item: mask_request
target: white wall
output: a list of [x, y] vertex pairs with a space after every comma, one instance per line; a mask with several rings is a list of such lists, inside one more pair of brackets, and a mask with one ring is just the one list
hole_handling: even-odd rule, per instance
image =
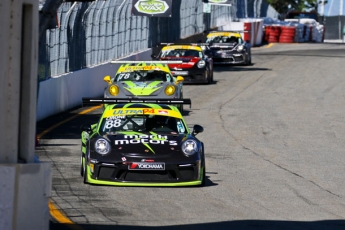
[[[61, 76], [52, 78], [46, 81], [40, 82], [39, 89], [37, 107], [37, 121], [39, 121], [53, 115], [81, 105], [82, 103], [82, 97], [102, 97], [104, 89], [107, 85], [107, 83], [103, 81], [104, 76], [108, 75], [113, 76], [116, 72], [119, 64], [112, 64], [109, 63], [91, 68], [89, 68], [74, 72]], [[120, 60], [130, 60], [134, 61], [147, 60], [151, 60], [151, 49], [150, 49], [134, 54]]]

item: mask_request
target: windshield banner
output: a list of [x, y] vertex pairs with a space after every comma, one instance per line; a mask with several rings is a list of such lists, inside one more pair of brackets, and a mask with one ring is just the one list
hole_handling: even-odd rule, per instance
[[133, 0], [132, 5], [132, 14], [136, 16], [161, 17], [171, 17], [172, 11], [172, 1], [174, 0]]

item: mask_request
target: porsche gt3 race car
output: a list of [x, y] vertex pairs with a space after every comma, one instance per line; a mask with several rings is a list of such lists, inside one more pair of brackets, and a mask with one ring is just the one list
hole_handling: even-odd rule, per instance
[[212, 52], [212, 57], [214, 61], [214, 64], [239, 64], [250, 65], [252, 60], [251, 55], [251, 46], [249, 41], [244, 41], [241, 36], [240, 32], [236, 31], [208, 31], [207, 34], [205, 43], [208, 43], [210, 48]]
[[103, 103], [107, 105], [98, 123], [82, 125], [81, 144], [82, 142], [81, 166], [80, 170], [85, 183], [121, 186], [203, 186], [205, 182], [205, 159], [203, 142], [199, 141], [195, 136], [204, 130], [200, 125], [195, 125], [191, 132], [179, 111], [173, 104], [191, 104], [190, 99], [173, 100], [165, 99], [149, 99], [145, 100], [129, 99], [83, 98], [83, 105], [92, 105]]
[[213, 81], [213, 59], [205, 54], [201, 46], [197, 44], [185, 44], [161, 43], [161, 45], [164, 45], [158, 55], [152, 54], [151, 56], [153, 60], [182, 61], [182, 63], [169, 63], [168, 65], [174, 77], [179, 75], [184, 77], [184, 84], [189, 83], [204, 83], [211, 84]]
[[118, 63], [122, 64], [118, 69], [116, 74], [112, 79], [109, 75], [104, 77], [104, 81], [108, 83], [107, 87], [105, 88], [104, 95], [105, 98], [165, 98], [179, 99], [183, 98], [183, 77], [179, 76], [173, 76], [170, 71], [169, 67], [166, 65], [169, 63], [181, 63], [181, 61], [164, 62], [158, 61], [113, 61], [110, 63]]
[[[116, 75], [112, 78], [109, 76], [105, 76], [104, 79], [108, 84], [104, 91], [104, 98], [161, 98], [182, 99], [183, 97], [183, 84], [184, 78], [181, 76], [173, 76], [170, 71], [168, 64], [174, 64], [181, 63], [181, 61], [113, 61], [110, 63], [116, 63], [121, 64], [117, 71]], [[183, 105], [179, 105], [180, 112], [183, 112]]]

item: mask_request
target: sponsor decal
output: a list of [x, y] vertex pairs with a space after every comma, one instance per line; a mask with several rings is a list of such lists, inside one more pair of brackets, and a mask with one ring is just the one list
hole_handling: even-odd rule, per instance
[[155, 110], [153, 109], [143, 109], [143, 113], [146, 114], [154, 114], [155, 112]]
[[144, 162], [133, 162], [132, 164], [128, 166], [128, 169], [131, 170], [165, 170], [165, 163], [161, 163], [157, 162], [158, 163]]
[[130, 115], [143, 114], [143, 110], [141, 109], [116, 109], [113, 111], [113, 115]]
[[172, 71], [172, 74], [175, 75], [188, 75], [188, 71]]
[[122, 161], [126, 161], [127, 160], [126, 157], [122, 157], [122, 159], [121, 157]]
[[160, 70], [160, 68], [156, 66], [126, 66], [125, 68], [124, 66], [123, 72], [129, 72], [141, 70], [152, 70], [156, 69]]
[[158, 114], [162, 114], [167, 115], [168, 113], [168, 111], [166, 110], [158, 110]]
[[156, 145], [163, 144], [168, 144], [173, 146], [177, 145], [177, 141], [173, 140], [168, 140], [168, 138], [167, 136], [157, 135], [124, 135], [124, 139], [120, 140], [115, 140], [115, 145], [119, 145], [138, 144], [152, 144]]
[[154, 159], [142, 159], [141, 162], [154, 162]]
[[172, 7], [172, 0], [133, 0], [132, 5], [133, 5], [132, 10], [132, 14], [134, 15], [141, 16], [162, 17], [171, 17]]

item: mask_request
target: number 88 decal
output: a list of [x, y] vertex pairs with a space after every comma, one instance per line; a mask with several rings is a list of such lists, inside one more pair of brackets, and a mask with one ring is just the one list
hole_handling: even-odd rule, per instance
[[110, 129], [114, 127], [115, 127], [115, 128], [120, 126], [121, 124], [121, 119], [117, 119], [107, 118], [105, 125], [106, 130], [107, 129]]

